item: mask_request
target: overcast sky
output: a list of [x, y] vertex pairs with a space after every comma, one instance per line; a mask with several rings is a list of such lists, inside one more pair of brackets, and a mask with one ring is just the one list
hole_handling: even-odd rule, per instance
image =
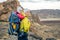
[[[21, 5], [25, 8], [32, 10], [45, 9], [60, 9], [60, 0], [18, 0], [21, 1]], [[0, 2], [7, 1], [5, 0], [1, 0]]]
[[28, 9], [32, 10], [45, 9], [60, 9], [60, 0], [19, 0], [24, 2], [21, 2], [21, 4], [24, 8], [28, 8]]
[[35, 2], [46, 1], [60, 1], [60, 0], [19, 0], [21, 1], [25, 1], [25, 2], [29, 1], [30, 2]]

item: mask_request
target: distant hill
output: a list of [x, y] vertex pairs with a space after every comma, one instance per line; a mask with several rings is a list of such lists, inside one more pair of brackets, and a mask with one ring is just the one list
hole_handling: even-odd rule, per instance
[[55, 9], [42, 9], [40, 10], [31, 10], [32, 15], [33, 14], [37, 14], [42, 18], [60, 18], [60, 10], [59, 9], [53, 10]]

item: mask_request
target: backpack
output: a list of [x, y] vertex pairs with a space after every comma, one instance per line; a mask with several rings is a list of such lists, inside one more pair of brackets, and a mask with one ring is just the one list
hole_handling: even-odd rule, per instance
[[26, 32], [27, 33], [29, 31], [30, 27], [30, 22], [28, 18], [25, 14], [25, 13], [22, 12], [25, 17], [25, 18], [21, 20], [20, 25], [20, 31]]
[[20, 20], [17, 15], [17, 12], [12, 11], [10, 17], [9, 18], [9, 22], [12, 23], [20, 22]]
[[19, 25], [20, 21], [20, 20], [16, 14], [16, 12], [12, 11], [10, 17], [9, 18], [9, 22], [10, 28], [9, 26], [8, 32], [9, 34], [13, 34], [17, 33], [18, 29], [19, 31], [19, 27], [20, 23]]

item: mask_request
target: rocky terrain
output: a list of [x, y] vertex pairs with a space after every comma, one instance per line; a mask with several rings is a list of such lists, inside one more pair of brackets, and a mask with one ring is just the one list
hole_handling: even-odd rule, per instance
[[[43, 40], [45, 40], [47, 38], [53, 38], [57, 40], [60, 40], [60, 21], [55, 20], [54, 17], [52, 17], [53, 18], [53, 22], [52, 20], [47, 21], [49, 20], [45, 21], [44, 20], [42, 21], [39, 20], [44, 19], [48, 19], [47, 16], [43, 15], [46, 14], [48, 14], [48, 16], [50, 15], [52, 10], [46, 10], [48, 9], [44, 10], [46, 9], [42, 10], [40, 10], [40, 12], [37, 10], [31, 12], [32, 14], [33, 25], [31, 29], [32, 29], [34, 33], [43, 38]], [[54, 12], [51, 13], [53, 14], [54, 13], [59, 15], [59, 11], [56, 12], [56, 10], [53, 10]], [[42, 14], [43, 17], [39, 16]], [[56, 18], [58, 17], [55, 15], [52, 16], [56, 16], [55, 17]], [[47, 18], [42, 18], [45, 17]], [[50, 13], [50, 14], [49, 15], [49, 13]], [[35, 31], [34, 32], [34, 30], [35, 30]], [[49, 18], [50, 18], [50, 17], [49, 17]]]
[[[31, 25], [29, 35], [29, 40], [33, 40], [40, 39], [41, 40], [40, 38], [42, 38], [42, 40], [47, 40], [45, 39], [49, 38], [53, 38], [57, 40], [60, 40], [60, 21], [56, 21], [58, 22], [54, 21], [55, 22], [51, 21], [42, 21], [44, 22], [40, 21], [43, 17], [44, 19], [53, 18], [60, 18], [59, 14], [60, 16], [59, 12], [60, 14], [60, 10], [58, 10], [48, 9], [49, 10], [45, 9], [43, 10], [31, 10], [31, 16], [29, 18], [31, 21]], [[17, 1], [12, 2], [14, 1], [10, 2], [5, 2], [0, 4], [0, 8], [1, 6], [0, 10], [0, 40], [17, 40], [17, 37], [13, 35], [14, 36], [9, 36], [7, 32], [8, 30], [9, 24], [10, 23], [6, 21], [8, 21], [9, 14], [10, 16], [10, 12], [13, 8], [13, 11], [15, 8], [12, 7], [14, 6], [14, 5]], [[1, 20], [6, 20], [4, 22], [2, 21]], [[11, 6], [12, 8], [10, 8]], [[11, 3], [12, 3], [12, 4], [11, 5]], [[9, 6], [9, 4], [10, 4], [10, 5]], [[8, 5], [8, 6], [7, 7], [7, 5]], [[6, 8], [5, 9], [5, 7], [6, 7]], [[8, 9], [8, 7], [9, 7], [9, 8]], [[31, 35], [30, 36], [30, 34], [31, 34]], [[32, 37], [32, 35], [33, 35], [33, 36]], [[34, 37], [34, 38], [33, 39], [33, 37]]]
[[[59, 40], [60, 40], [60, 23], [54, 23], [50, 22], [52, 23], [48, 23], [44, 22], [46, 23], [43, 22], [40, 24], [36, 22], [33, 22], [31, 28], [30, 27], [29, 38], [30, 40], [34, 38], [31, 38], [30, 35], [31, 34], [35, 36], [36, 37], [40, 38], [41, 37], [44, 39], [42, 40], [46, 40], [46, 38], [53, 38]], [[9, 23], [7, 22], [0, 22], [0, 40], [4, 40], [2, 39], [7, 40], [11, 40], [11, 39], [15, 40], [18, 38], [14, 36], [9, 36], [7, 32], [9, 25]], [[30, 32], [31, 32], [32, 33], [30, 33]], [[36, 40], [36, 39], [35, 38], [35, 40]], [[15, 38], [16, 38], [16, 39], [15, 39]]]
[[9, 19], [10, 13], [11, 11], [16, 9], [17, 8], [16, 3], [17, 5], [17, 1], [15, 0], [9, 0], [11, 1], [7, 0], [6, 2], [0, 3], [0, 20], [3, 20], [8, 21], [8, 17]]

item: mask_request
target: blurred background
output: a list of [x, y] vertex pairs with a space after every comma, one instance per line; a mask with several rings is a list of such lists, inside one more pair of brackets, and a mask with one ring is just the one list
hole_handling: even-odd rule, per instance
[[[30, 15], [29, 19], [31, 20], [31, 23], [32, 24], [30, 30], [29, 34], [32, 34], [32, 36], [29, 36], [29, 40], [37, 40], [38, 39], [38, 40], [46, 40], [46, 39], [52, 39], [52, 40], [60, 40], [60, 0], [19, 0], [20, 4], [25, 10], [28, 10], [27, 13], [30, 13], [29, 15]], [[9, 26], [9, 23], [7, 22], [10, 14], [9, 13], [10, 13], [10, 10], [9, 9], [7, 10], [6, 8], [8, 8], [8, 7], [6, 7], [5, 6], [3, 7], [3, 6], [0, 6], [1, 8], [0, 8], [0, 20], [2, 19], [2, 20], [6, 20], [3, 22], [3, 21], [0, 21], [0, 40], [5, 40], [6, 39], [6, 40], [9, 40], [8, 38], [7, 30]], [[11, 3], [10, 2], [6, 2], [7, 0], [0, 0], [0, 5], [14, 5], [14, 2]], [[5, 8], [4, 10], [1, 9]], [[5, 3], [4, 2], [5, 2]], [[5, 3], [6, 3], [6, 4]], [[9, 11], [8, 10], [9, 10]], [[16, 37], [15, 37], [16, 38]], [[41, 39], [42, 38], [42, 39]], [[11, 39], [10, 40], [11, 40]]]

